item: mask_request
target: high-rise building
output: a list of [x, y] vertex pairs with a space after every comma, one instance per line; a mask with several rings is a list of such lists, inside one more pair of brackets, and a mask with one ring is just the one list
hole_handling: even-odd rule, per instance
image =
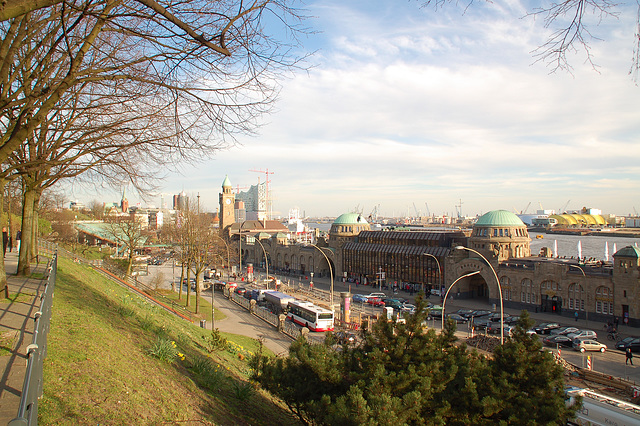
[[251, 186], [247, 191], [238, 193], [235, 199], [243, 201], [246, 212], [246, 220], [264, 220], [268, 219], [267, 214], [267, 185], [265, 181]]
[[187, 208], [189, 200], [184, 191], [182, 191], [182, 192], [178, 194], [173, 196], [173, 209], [176, 210], [184, 210]]

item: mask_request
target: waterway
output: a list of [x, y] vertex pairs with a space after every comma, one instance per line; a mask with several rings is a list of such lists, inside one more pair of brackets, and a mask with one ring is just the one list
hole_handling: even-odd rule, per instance
[[[531, 253], [534, 257], [538, 255], [542, 247], [549, 247], [553, 251], [557, 242], [557, 255], [560, 257], [578, 257], [578, 243], [580, 243], [583, 258], [589, 258], [593, 257], [597, 260], [605, 260], [605, 248], [608, 244], [609, 261], [612, 261], [612, 256], [615, 250], [619, 250], [627, 246], [640, 246], [640, 238], [622, 237], [611, 235], [585, 236], [553, 234], [547, 234], [529, 233], [532, 240], [530, 244]], [[542, 235], [544, 238], [538, 239], [536, 235]]]
[[[530, 248], [533, 256], [539, 255], [541, 247], [548, 247], [555, 252], [554, 247], [557, 243], [557, 255], [560, 257], [578, 257], [578, 243], [580, 242], [583, 258], [594, 258], [597, 260], [605, 260], [605, 245], [608, 245], [609, 261], [612, 261], [612, 257], [614, 250], [619, 250], [626, 246], [640, 246], [640, 238], [624, 237], [617, 236], [606, 233], [595, 236], [586, 236], [555, 234], [532, 233], [529, 234], [531, 238]], [[311, 229], [318, 228], [323, 231], [328, 231], [332, 225], [328, 223], [321, 223], [309, 222], [305, 224]], [[543, 238], [536, 238], [539, 234]]]

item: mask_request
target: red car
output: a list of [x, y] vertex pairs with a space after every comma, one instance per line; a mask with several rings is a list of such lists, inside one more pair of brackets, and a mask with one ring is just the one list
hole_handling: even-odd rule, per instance
[[367, 303], [368, 303], [374, 306], [383, 306], [385, 305], [381, 298], [377, 297], [369, 297], [367, 301]]

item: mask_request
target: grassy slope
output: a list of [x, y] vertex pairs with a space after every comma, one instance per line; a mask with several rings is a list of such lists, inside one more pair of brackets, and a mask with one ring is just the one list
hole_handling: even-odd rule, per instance
[[[45, 361], [44, 382], [44, 395], [39, 404], [39, 421], [41, 425], [80, 424], [246, 424], [259, 425], [296, 424], [284, 408], [246, 382], [249, 371], [246, 359], [257, 346], [256, 340], [240, 336], [225, 335], [231, 342], [229, 349], [208, 354], [204, 337], [211, 333], [176, 317], [132, 294], [86, 267], [60, 258], [49, 341], [48, 355]], [[148, 351], [160, 342], [175, 342], [176, 348], [167, 362], [150, 355]], [[196, 363], [202, 365], [203, 359], [212, 370], [211, 379], [205, 380], [195, 370]], [[179, 357], [177, 352], [184, 354], [184, 360]]]

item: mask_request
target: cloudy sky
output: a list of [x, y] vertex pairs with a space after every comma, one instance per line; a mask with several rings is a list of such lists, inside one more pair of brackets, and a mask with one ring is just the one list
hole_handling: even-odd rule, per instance
[[597, 70], [586, 61], [584, 50], [568, 56], [573, 72], [557, 71], [543, 63], [536, 63], [532, 52], [546, 40], [553, 28], [546, 29], [542, 18], [527, 17], [528, 3], [514, 0], [474, 3], [467, 9], [453, 2], [441, 9], [419, 8], [419, 3], [406, 0], [310, 0], [306, 5], [310, 26], [318, 32], [304, 39], [306, 49], [318, 52], [308, 61], [313, 67], [282, 82], [282, 91], [275, 113], [267, 117], [258, 137], [240, 139], [241, 144], [181, 174], [171, 175], [163, 185], [165, 193], [200, 193], [203, 205], [215, 211], [222, 182], [227, 174], [234, 186], [246, 187], [264, 181], [266, 174], [249, 170], [268, 170], [274, 215], [285, 215], [295, 205], [308, 216], [334, 216], [357, 209], [367, 215], [377, 206], [383, 216], [425, 215], [429, 214], [457, 214], [456, 205], [461, 203], [461, 214], [470, 216], [496, 209], [523, 210], [593, 207], [610, 214], [627, 215], [640, 208], [640, 89], [629, 74], [633, 55], [636, 2], [618, 8], [619, 18], [589, 19], [591, 54]]

